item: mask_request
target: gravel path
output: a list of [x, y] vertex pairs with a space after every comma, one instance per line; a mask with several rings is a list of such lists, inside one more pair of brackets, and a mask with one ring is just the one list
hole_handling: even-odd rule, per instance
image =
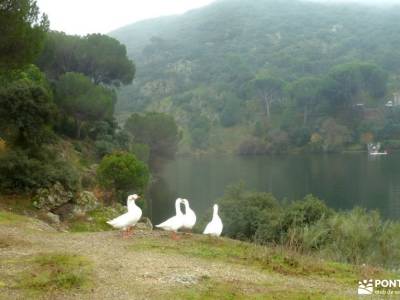
[[[29, 256], [41, 253], [66, 253], [77, 254], [87, 257], [93, 264], [95, 280], [94, 286], [88, 291], [65, 294], [46, 295], [46, 299], [148, 299], [166, 299], [161, 296], [176, 288], [183, 288], [198, 284], [204, 278], [209, 278], [219, 281], [240, 283], [245, 287], [247, 282], [249, 287], [259, 284], [272, 290], [281, 289], [306, 290], [324, 287], [331, 292], [350, 295], [353, 291], [343, 291], [343, 287], [330, 283], [298, 277], [285, 276], [277, 273], [270, 273], [246, 266], [189, 257], [177, 254], [164, 253], [153, 251], [132, 251], [132, 247], [142, 239], [149, 235], [167, 238], [164, 233], [156, 231], [136, 231], [136, 235], [124, 241], [118, 232], [78, 233], [60, 233], [42, 223], [35, 221], [34, 225], [24, 226], [0, 225], [0, 240], [9, 241], [9, 245], [0, 246], [0, 273], [11, 276], [22, 270], [20, 264], [8, 264], [7, 261], [17, 260]], [[16, 289], [1, 288], [0, 280], [0, 299], [24, 299], [22, 292]]]

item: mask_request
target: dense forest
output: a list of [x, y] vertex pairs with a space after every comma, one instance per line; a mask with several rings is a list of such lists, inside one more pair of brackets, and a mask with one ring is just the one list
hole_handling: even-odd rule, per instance
[[118, 119], [124, 121], [131, 112], [158, 111], [173, 115], [183, 132], [180, 147], [180, 152], [207, 151], [230, 152], [244, 154], [279, 153], [289, 151], [321, 151], [325, 152], [365, 149], [365, 144], [374, 141], [382, 141], [387, 149], [400, 147], [400, 131], [399, 110], [394, 103], [387, 105], [388, 101], [394, 101], [394, 94], [399, 91], [400, 47], [399, 11], [391, 8], [364, 6], [353, 4], [328, 4], [303, 1], [281, 1], [261, 0], [253, 1], [219, 0], [206, 7], [178, 16], [165, 17], [141, 22], [114, 31], [110, 35], [127, 45], [128, 55], [136, 60], [138, 70], [136, 80], [119, 92], [120, 100], [117, 106]]
[[144, 193], [150, 181], [150, 173], [175, 154], [179, 137], [178, 129], [173, 118], [160, 113], [134, 114], [129, 118], [124, 126], [119, 126], [113, 117], [117, 99], [117, 89], [132, 82], [136, 73], [135, 64], [127, 56], [126, 47], [114, 38], [100, 34], [89, 34], [85, 36], [76, 36], [50, 30], [47, 16], [40, 12], [35, 0], [4, 1], [0, 3], [0, 193], [7, 195], [20, 194], [35, 195], [54, 192], [67, 196], [60, 203], [76, 202], [75, 196], [81, 192], [97, 190], [97, 196], [109, 203], [124, 201], [128, 192]]

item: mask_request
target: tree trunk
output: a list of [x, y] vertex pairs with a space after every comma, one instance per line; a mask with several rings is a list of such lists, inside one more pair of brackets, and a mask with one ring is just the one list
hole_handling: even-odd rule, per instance
[[268, 121], [270, 118], [270, 102], [269, 98], [267, 94], [265, 94], [264, 97], [265, 108], [266, 112], [266, 117]]

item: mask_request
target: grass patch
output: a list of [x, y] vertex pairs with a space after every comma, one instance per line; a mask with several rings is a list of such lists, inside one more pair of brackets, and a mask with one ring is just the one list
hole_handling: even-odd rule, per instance
[[251, 299], [255, 300], [274, 299], [296, 300], [301, 299], [343, 299], [343, 295], [336, 295], [332, 293], [326, 293], [322, 291], [318, 291], [302, 290], [305, 289], [300, 287], [297, 289], [288, 289], [284, 286], [278, 287], [269, 287], [265, 285], [234, 280], [230, 281], [221, 281], [208, 278], [198, 283], [199, 284], [183, 288], [176, 289], [167, 294], [163, 299], [177, 299], [200, 300], [211, 300], [215, 299], [228, 300], [240, 300]]
[[13, 224], [23, 222], [25, 222], [29, 219], [23, 216], [8, 212], [2, 211], [0, 211], [0, 224], [5, 225], [9, 224]]
[[86, 218], [80, 219], [76, 219], [70, 222], [69, 226], [70, 232], [91, 232], [106, 231], [113, 230], [113, 228], [105, 222], [116, 217], [122, 213], [116, 209], [109, 207], [103, 207], [88, 213]]
[[32, 270], [29, 272], [25, 272], [20, 275], [17, 281], [18, 283], [18, 288], [39, 292], [47, 292], [61, 290], [81, 289], [87, 287], [91, 282], [92, 267], [89, 261], [82, 256], [56, 253], [57, 254], [42, 254], [37, 256], [30, 261], [32, 264]]
[[264, 270], [276, 272], [285, 275], [326, 277], [342, 283], [352, 284], [361, 278], [370, 278], [371, 275], [376, 276], [385, 274], [383, 270], [369, 267], [368, 268], [358, 267], [346, 264], [330, 262], [314, 257], [301, 255], [295, 252], [289, 251], [283, 248], [275, 248], [260, 246], [248, 243], [226, 239], [215, 239], [207, 237], [194, 235], [188, 238], [183, 238], [178, 242], [163, 238], [149, 237], [137, 239], [134, 245], [130, 246], [130, 249], [136, 251], [156, 251], [162, 253], [174, 253], [191, 257], [196, 257], [204, 259], [217, 260], [224, 262], [256, 267]]

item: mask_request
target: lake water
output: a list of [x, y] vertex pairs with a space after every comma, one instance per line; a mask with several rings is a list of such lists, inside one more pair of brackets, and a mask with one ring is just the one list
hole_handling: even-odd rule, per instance
[[350, 209], [355, 206], [360, 206], [369, 209], [378, 209], [385, 218], [400, 219], [400, 153], [377, 157], [370, 157], [365, 153], [351, 154], [331, 154], [327, 155], [311, 154], [280, 156], [253, 156], [249, 157], [229, 156], [208, 156], [184, 158], [179, 158], [167, 164], [162, 174], [162, 178], [154, 184], [151, 193], [152, 198], [151, 211], [152, 219], [156, 223], [174, 214], [174, 201], [177, 197], [188, 198], [192, 207], [200, 217], [205, 211], [210, 210], [214, 202], [223, 195], [225, 188], [229, 185], [243, 182], [249, 190], [270, 192], [280, 200], [285, 199], [291, 200], [300, 199], [309, 194], [313, 194], [324, 200], [331, 207], [337, 209]]

